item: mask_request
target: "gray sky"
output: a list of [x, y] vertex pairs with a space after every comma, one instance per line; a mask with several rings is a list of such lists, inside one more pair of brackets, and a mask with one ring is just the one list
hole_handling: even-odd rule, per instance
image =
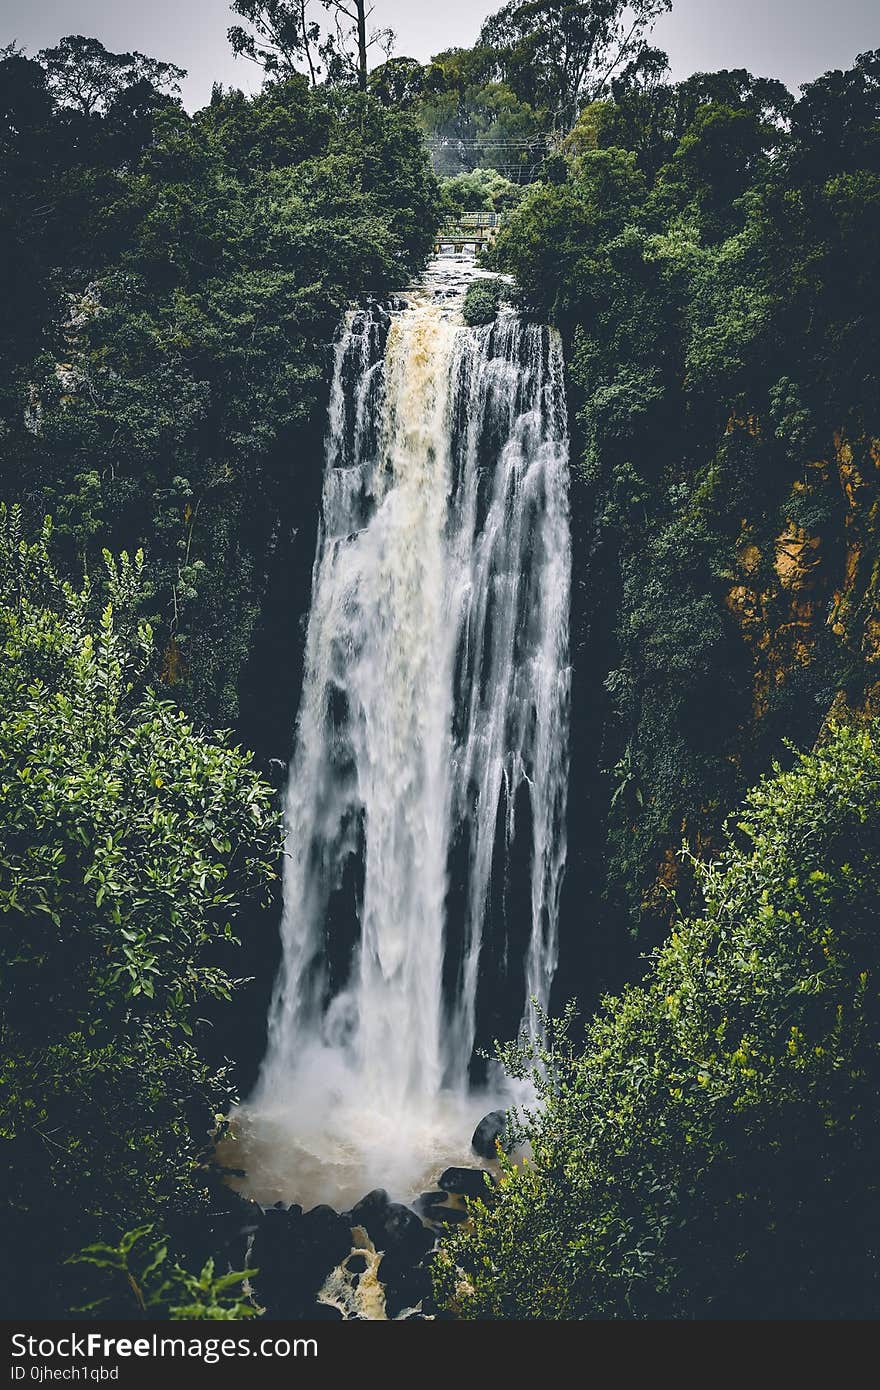
[[[875, 0], [675, 0], [673, 13], [660, 20], [652, 41], [669, 52], [675, 77], [682, 78], [697, 70], [745, 66], [757, 75], [780, 77], [794, 90], [829, 68], [849, 66], [857, 53], [880, 46], [880, 8]], [[135, 49], [189, 69], [183, 95], [190, 110], [208, 101], [213, 80], [253, 90], [259, 86], [258, 72], [250, 62], [233, 59], [224, 35], [231, 18], [227, 0], [0, 0], [0, 45], [16, 39], [31, 52], [51, 45], [67, 33], [95, 35], [111, 50]], [[474, 43], [482, 18], [501, 6], [499, 0], [376, 0], [375, 21], [393, 26], [399, 37], [396, 52], [424, 60], [443, 48]]]

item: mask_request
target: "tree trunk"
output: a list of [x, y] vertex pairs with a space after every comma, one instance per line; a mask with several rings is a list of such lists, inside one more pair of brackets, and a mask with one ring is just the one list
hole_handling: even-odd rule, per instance
[[308, 35], [307, 0], [300, 0], [300, 22], [302, 41], [309, 69], [311, 85], [314, 89], [317, 85], [317, 77], [312, 57], [310, 41]]
[[366, 0], [356, 0], [358, 48], [358, 85], [360, 91], [365, 92], [367, 88], [367, 51], [366, 14]]

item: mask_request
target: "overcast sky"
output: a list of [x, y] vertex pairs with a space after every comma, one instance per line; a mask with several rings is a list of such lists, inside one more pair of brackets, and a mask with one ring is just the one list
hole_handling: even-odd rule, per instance
[[[697, 70], [744, 66], [757, 75], [779, 77], [793, 89], [830, 68], [848, 66], [859, 52], [880, 46], [880, 6], [876, 0], [675, 0], [673, 13], [660, 20], [652, 41], [669, 52], [675, 77], [682, 78]], [[0, 0], [0, 46], [14, 39], [32, 52], [55, 43], [63, 34], [78, 33], [96, 36], [111, 50], [136, 49], [189, 69], [183, 97], [190, 110], [208, 101], [213, 80], [254, 90], [259, 84], [258, 71], [244, 59], [233, 59], [224, 34], [232, 21], [227, 0]], [[376, 0], [375, 21], [391, 25], [398, 34], [397, 53], [425, 60], [440, 49], [474, 43], [482, 19], [501, 5], [487, 0]]]

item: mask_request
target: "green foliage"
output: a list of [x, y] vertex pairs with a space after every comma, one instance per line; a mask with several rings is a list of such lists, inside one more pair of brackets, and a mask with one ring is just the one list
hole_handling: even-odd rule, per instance
[[69, 1264], [86, 1265], [105, 1272], [104, 1283], [110, 1286], [110, 1292], [73, 1311], [101, 1316], [142, 1317], [163, 1320], [239, 1320], [258, 1316], [259, 1309], [247, 1298], [243, 1286], [249, 1277], [257, 1273], [255, 1269], [216, 1275], [212, 1258], [207, 1261], [197, 1277], [169, 1257], [168, 1242], [153, 1235], [154, 1225], [146, 1224], [126, 1232], [116, 1245], [92, 1244], [67, 1260]]
[[[565, 336], [576, 453], [575, 515], [582, 526], [583, 603], [574, 625], [589, 636], [589, 669], [580, 675], [584, 698], [601, 719], [598, 761], [610, 770], [626, 755], [632, 794], [617, 796], [614, 776], [592, 774], [582, 859], [585, 885], [599, 884], [609, 910], [651, 940], [666, 924], [659, 880], [684, 831], [704, 845], [717, 836], [721, 814], [768, 765], [784, 734], [813, 738], [837, 688], [863, 692], [873, 679], [871, 649], [821, 619], [819, 592], [791, 597], [773, 568], [778, 538], [791, 523], [822, 543], [822, 594], [845, 583], [846, 505], [837, 474], [835, 441], [846, 438], [865, 454], [880, 435], [878, 244], [868, 225], [880, 213], [880, 59], [863, 54], [849, 73], [828, 74], [794, 102], [780, 84], [736, 69], [668, 83], [665, 55], [649, 50], [615, 78], [605, 98], [586, 107], [561, 147], [562, 167], [530, 190], [502, 227], [491, 264], [513, 273], [538, 312], [555, 318]], [[738, 582], [754, 590], [752, 634], [731, 595]], [[816, 606], [798, 652], [789, 643], [807, 603]], [[763, 658], [773, 667], [763, 690], [754, 668]], [[744, 576], [741, 555], [749, 547], [756, 569]]]
[[270, 790], [251, 769], [248, 755], [208, 738], [143, 681], [152, 659], [152, 631], [138, 613], [146, 585], [143, 556], [105, 556], [104, 573], [75, 587], [57, 576], [50, 555], [51, 527], [29, 542], [17, 510], [0, 512], [0, 978], [3, 998], [0, 1124], [7, 1176], [7, 1230], [25, 1232], [34, 1253], [34, 1279], [89, 1234], [105, 1237], [137, 1218], [184, 1210], [208, 1197], [207, 1151], [232, 1095], [227, 1071], [210, 1067], [200, 1051], [203, 1011], [212, 1001], [229, 999], [235, 983], [228, 970], [237, 917], [246, 903], [266, 900], [281, 842]]
[[549, 111], [536, 109], [498, 77], [494, 50], [479, 46], [473, 49], [451, 49], [436, 55], [422, 74], [417, 112], [422, 127], [433, 144], [435, 169], [442, 175], [455, 176], [478, 169], [494, 169], [518, 184], [530, 181], [540, 160], [550, 119]]
[[645, 982], [606, 1002], [577, 1051], [566, 1034], [570, 1015], [533, 1057], [524, 1049], [509, 1049], [505, 1060], [519, 1075], [537, 1060], [535, 1080], [543, 1106], [525, 1122], [533, 1159], [506, 1167], [497, 1202], [471, 1204], [473, 1225], [447, 1240], [434, 1269], [440, 1296], [460, 1317], [607, 1317], [871, 1317], [876, 1303], [880, 1192], [874, 1159], [880, 1139], [875, 1099], [880, 1070], [877, 914], [880, 903], [880, 728], [833, 729], [825, 746], [758, 784], [729, 828], [727, 848], [713, 864], [694, 863], [703, 904], [698, 914], [678, 919], [670, 941], [654, 956]]
[[55, 516], [61, 556], [69, 571], [99, 560], [101, 546], [148, 550], [155, 593], [153, 615], [167, 682], [202, 722], [234, 722], [239, 715], [239, 691], [278, 553], [309, 536], [320, 487], [321, 430], [332, 339], [342, 311], [355, 295], [399, 288], [426, 256], [440, 212], [438, 191], [414, 119], [368, 96], [328, 87], [312, 90], [303, 75], [274, 82], [254, 99], [216, 89], [211, 104], [191, 117], [157, 87], [133, 124], [115, 98], [90, 115], [53, 102], [53, 70], [13, 54], [0, 64], [9, 95], [0, 147], [3, 171], [0, 212], [10, 236], [9, 292], [0, 310], [0, 494]]
[[469, 286], [462, 310], [465, 323], [469, 326], [475, 326], [491, 322], [496, 318], [500, 307], [504, 301], [506, 285], [498, 278], [482, 278], [475, 281]]
[[493, 169], [476, 168], [471, 171], [443, 180], [441, 187], [444, 206], [450, 214], [475, 211], [505, 211], [518, 205], [522, 197], [522, 188]]
[[291, 3], [287, 0], [232, 0], [232, 12], [245, 20], [248, 27], [234, 25], [228, 29], [227, 36], [235, 54], [260, 64], [268, 75], [290, 78], [306, 65], [310, 68], [314, 79], [316, 75], [316, 59], [313, 55], [319, 44], [319, 25], [306, 16], [307, 4]]
[[672, 0], [589, 0], [510, 0], [484, 22], [480, 35], [479, 45], [492, 53], [502, 78], [523, 101], [552, 110], [555, 128], [566, 130], [573, 123], [582, 104], [600, 95], [620, 66], [636, 60], [657, 17], [671, 9]]
[[226, 31], [234, 53], [261, 65], [269, 78], [278, 76], [286, 80], [302, 69], [307, 69], [313, 87], [322, 76], [327, 84], [338, 87], [352, 86], [366, 92], [368, 84], [368, 61], [371, 51], [379, 47], [389, 60], [395, 37], [392, 30], [367, 27], [375, 7], [366, 0], [320, 0], [320, 8], [309, 0], [234, 0], [231, 11], [245, 20], [247, 27], [235, 24]]
[[178, 92], [180, 82], [186, 75], [185, 71], [171, 64], [158, 61], [137, 52], [117, 54], [108, 51], [97, 39], [78, 35], [72, 35], [61, 39], [57, 47], [42, 50], [39, 56], [47, 74], [48, 86], [62, 105], [72, 107], [87, 117], [97, 110], [107, 111], [137, 89], [151, 89], [155, 94], [163, 91]]

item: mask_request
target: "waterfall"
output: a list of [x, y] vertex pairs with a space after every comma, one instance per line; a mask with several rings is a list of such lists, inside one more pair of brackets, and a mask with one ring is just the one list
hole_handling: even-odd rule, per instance
[[[388, 308], [374, 305], [350, 312], [337, 337], [329, 410], [324, 483], [295, 747], [287, 789], [282, 965], [270, 1014], [268, 1050], [255, 1095], [240, 1115], [268, 1194], [344, 1202], [379, 1182], [409, 1197], [447, 1161], [466, 1157], [470, 1128], [488, 1102], [468, 1089], [482, 998], [503, 987], [519, 996], [516, 1011], [528, 1031], [536, 1029], [533, 1000], [546, 1005], [557, 960], [557, 919], [565, 853], [570, 549], [567, 492], [567, 434], [561, 348], [557, 333], [506, 310], [486, 327], [466, 328], [460, 316], [464, 289], [476, 272], [458, 258], [440, 257], [419, 287]], [[519, 936], [507, 928], [506, 886], [515, 868], [526, 910]]]

